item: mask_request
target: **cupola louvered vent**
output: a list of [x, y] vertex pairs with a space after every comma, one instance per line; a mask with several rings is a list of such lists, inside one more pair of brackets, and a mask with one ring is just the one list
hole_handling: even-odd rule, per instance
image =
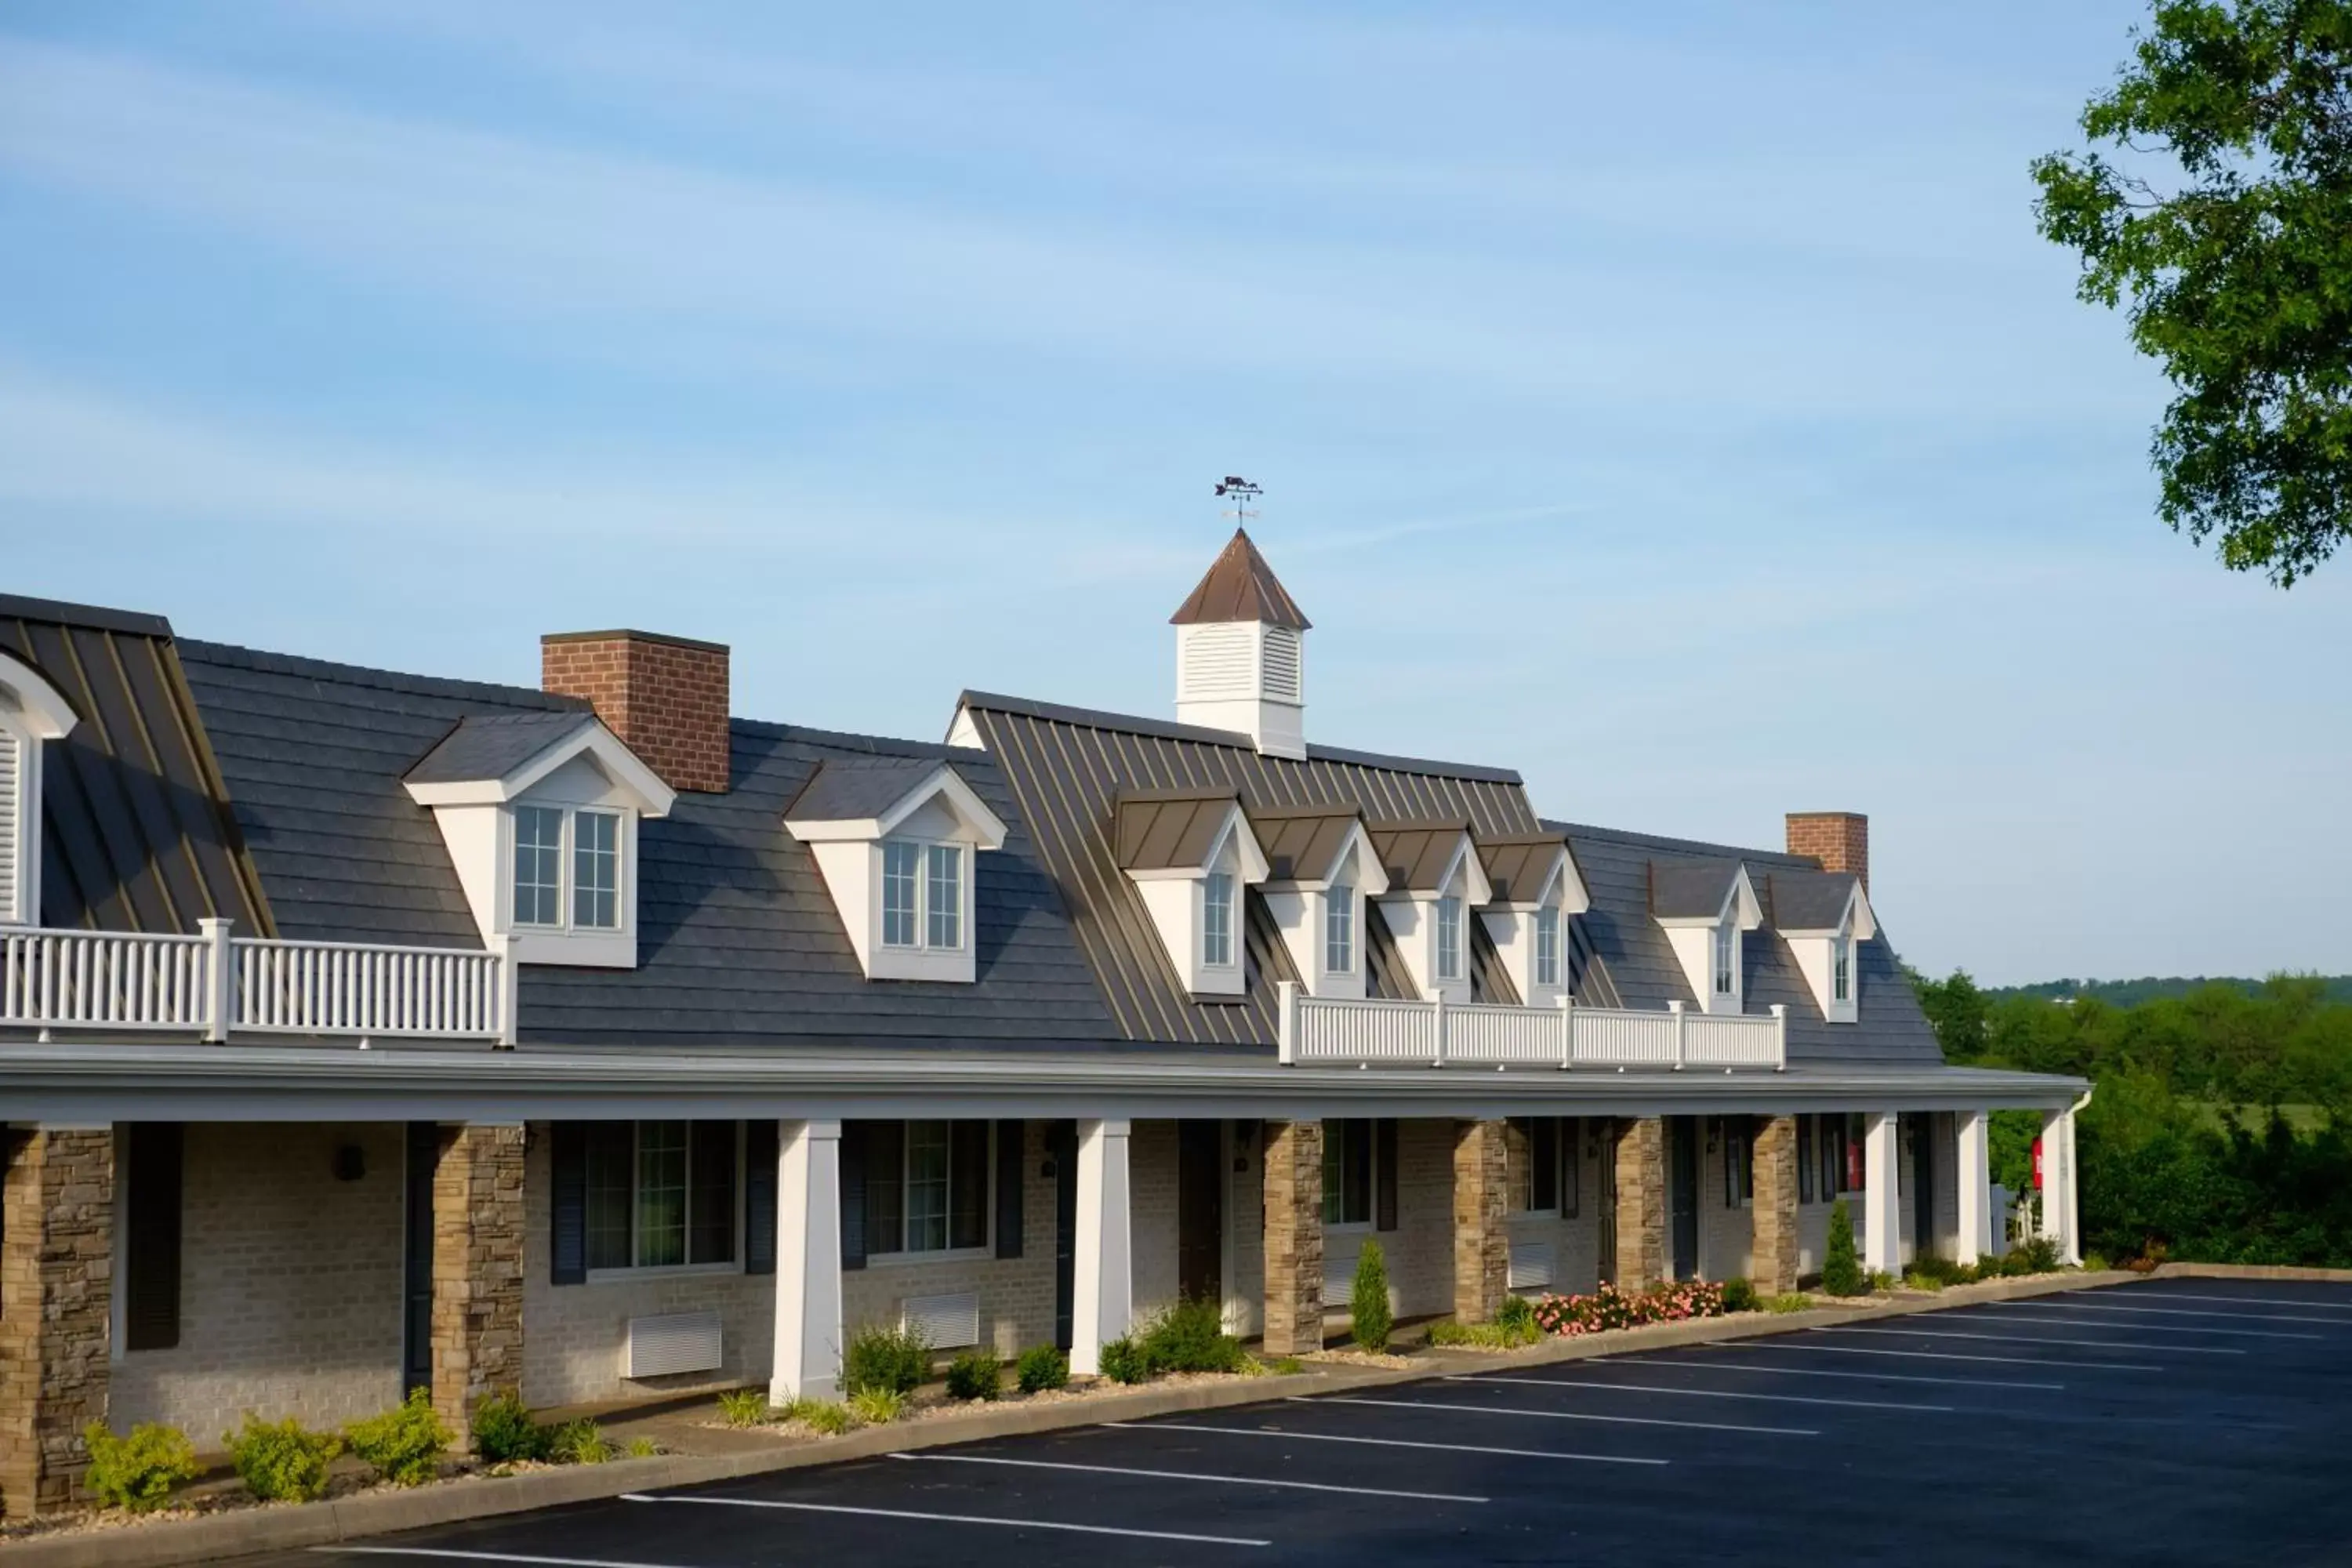
[[1294, 702], [1301, 701], [1300, 634], [1286, 626], [1270, 626], [1265, 628], [1263, 651], [1263, 675], [1265, 696], [1275, 700]]
[[1254, 626], [1231, 624], [1198, 627], [1185, 638], [1184, 667], [1181, 674], [1183, 699], [1244, 697], [1253, 694]]

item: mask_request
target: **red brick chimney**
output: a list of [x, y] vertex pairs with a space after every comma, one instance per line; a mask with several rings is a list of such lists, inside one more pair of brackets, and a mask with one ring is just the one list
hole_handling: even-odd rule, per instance
[[730, 784], [730, 650], [725, 645], [625, 629], [543, 635], [541, 639], [543, 690], [588, 700], [601, 721], [670, 786], [680, 791], [725, 793]]
[[1857, 876], [1866, 892], [1869, 883], [1868, 818], [1865, 815], [1849, 812], [1788, 813], [1786, 816], [1786, 842], [1788, 853], [1817, 858], [1825, 870], [1852, 872]]

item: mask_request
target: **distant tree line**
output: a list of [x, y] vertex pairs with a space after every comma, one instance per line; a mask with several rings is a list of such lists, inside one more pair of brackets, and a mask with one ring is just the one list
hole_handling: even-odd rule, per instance
[[[2226, 986], [2249, 995], [2258, 994], [2268, 982], [2251, 978], [2219, 976], [2148, 976], [2134, 979], [2097, 980], [2067, 978], [2016, 986], [1986, 988], [1982, 994], [1990, 1000], [2019, 994], [2057, 1000], [2094, 997], [2112, 1006], [2128, 1007], [2159, 998], [2181, 998], [2210, 986]], [[2317, 977], [2327, 1001], [2352, 1003], [2352, 975]]]

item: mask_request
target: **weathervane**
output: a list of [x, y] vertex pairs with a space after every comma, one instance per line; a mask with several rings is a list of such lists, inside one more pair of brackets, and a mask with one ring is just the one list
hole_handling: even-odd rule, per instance
[[1228, 475], [1214, 486], [1214, 494], [1217, 498], [1231, 500], [1233, 508], [1220, 514], [1234, 518], [1238, 529], [1245, 529], [1248, 521], [1257, 517], [1260, 513], [1249, 506], [1263, 494], [1262, 487], [1237, 476]]

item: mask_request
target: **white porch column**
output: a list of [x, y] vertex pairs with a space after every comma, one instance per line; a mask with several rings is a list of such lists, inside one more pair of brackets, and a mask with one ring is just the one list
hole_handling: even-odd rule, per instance
[[1870, 1112], [1864, 1119], [1865, 1190], [1864, 1237], [1864, 1263], [1865, 1269], [1893, 1274], [1900, 1271], [1900, 1210], [1898, 1205], [1899, 1120], [1896, 1112]]
[[785, 1121], [779, 1124], [779, 1163], [776, 1192], [777, 1225], [773, 1359], [770, 1397], [778, 1405], [800, 1397], [837, 1398], [843, 1331], [841, 1267], [839, 1155], [841, 1125], [838, 1121]]
[[2079, 1264], [2081, 1260], [2074, 1110], [2070, 1109], [2044, 1112], [2042, 1145], [2042, 1188], [2036, 1205], [2039, 1232], [2057, 1242], [2062, 1263]]
[[1072, 1372], [1090, 1376], [1100, 1373], [1100, 1345], [1128, 1333], [1132, 1315], [1129, 1158], [1130, 1123], [1123, 1119], [1077, 1122], [1077, 1178], [1071, 1359]]
[[1979, 1110], [1958, 1116], [1958, 1210], [1957, 1262], [1972, 1265], [1991, 1251], [1990, 1186], [1989, 1158], [1989, 1114]]

